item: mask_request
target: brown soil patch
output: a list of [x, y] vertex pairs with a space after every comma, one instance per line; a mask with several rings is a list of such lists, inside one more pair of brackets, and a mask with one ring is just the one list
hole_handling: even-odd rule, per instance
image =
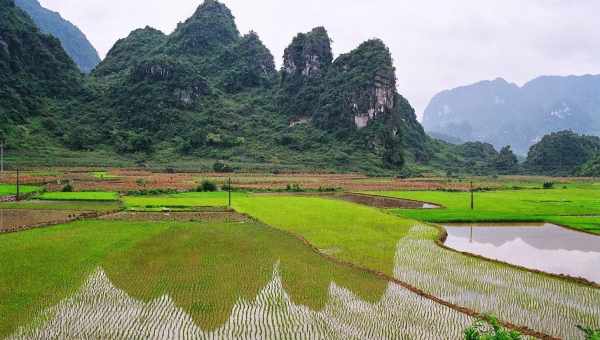
[[[283, 190], [289, 185], [298, 185], [305, 189], [334, 188], [349, 191], [417, 190], [436, 190], [440, 189], [469, 190], [469, 185], [465, 182], [449, 181], [437, 178], [402, 179], [394, 178], [372, 178], [359, 174], [326, 174], [304, 173], [277, 174], [263, 173], [234, 173], [230, 174], [210, 173], [175, 173], [155, 172], [139, 169], [107, 169], [107, 175], [117, 177], [104, 179], [96, 178], [91, 173], [99, 169], [57, 169], [51, 173], [47, 173], [32, 171], [25, 171], [21, 173], [21, 182], [31, 184], [46, 185], [49, 191], [60, 191], [65, 183], [70, 181], [78, 191], [89, 190], [115, 191], [122, 192], [139, 190], [162, 189], [189, 190], [194, 188], [204, 179], [209, 179], [223, 186], [231, 176], [233, 187], [248, 190]], [[14, 183], [17, 175], [13, 172], [8, 172], [1, 182]]]
[[45, 225], [50, 225], [69, 222], [86, 216], [87, 214], [80, 211], [47, 210], [7, 209], [0, 209], [0, 233], [11, 232], [37, 227]]
[[206, 211], [204, 212], [173, 212], [169, 213], [157, 212], [121, 212], [101, 217], [101, 219], [110, 220], [143, 221], [179, 221], [202, 222], [242, 222], [247, 220], [247, 216], [230, 211]]

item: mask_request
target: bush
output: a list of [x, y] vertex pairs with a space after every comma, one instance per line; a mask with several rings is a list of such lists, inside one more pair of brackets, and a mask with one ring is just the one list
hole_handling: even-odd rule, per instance
[[229, 173], [233, 172], [233, 168], [220, 161], [216, 161], [213, 166], [213, 170], [217, 173]]
[[286, 191], [291, 192], [304, 192], [305, 190], [298, 184], [288, 184], [286, 188]]
[[200, 192], [214, 192], [218, 190], [218, 188], [216, 184], [215, 183], [208, 180], [203, 180], [199, 186], [197, 187], [197, 191]]
[[554, 183], [552, 182], [544, 182], [543, 187], [543, 189], [553, 189], [554, 187]]
[[72, 184], [71, 183], [67, 183], [62, 189], [62, 192], [73, 192], [74, 190], [74, 188]]
[[585, 335], [585, 339], [588, 340], [600, 340], [600, 329], [593, 329], [588, 327], [578, 326], [577, 326]]
[[465, 340], [519, 340], [523, 338], [520, 333], [515, 331], [510, 331], [503, 328], [495, 317], [491, 316], [486, 316], [475, 322], [475, 323], [465, 330]]

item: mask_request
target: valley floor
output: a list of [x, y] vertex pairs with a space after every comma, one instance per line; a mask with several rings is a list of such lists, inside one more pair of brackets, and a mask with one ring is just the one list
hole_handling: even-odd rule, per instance
[[[352, 183], [353, 188], [373, 194], [441, 204], [441, 209], [405, 209], [366, 206], [372, 201], [350, 202], [347, 195], [303, 192], [263, 193], [234, 192], [230, 197], [227, 192], [195, 193], [118, 194], [99, 190], [118, 187], [140, 172], [110, 171], [110, 178], [87, 171], [68, 176], [79, 176], [78, 184], [97, 191], [33, 195], [31, 201], [0, 203], [0, 214], [26, 218], [46, 215], [42, 222], [57, 226], [0, 234], [0, 333], [0, 338], [28, 339], [90, 337], [115, 338], [278, 338], [297, 335], [307, 338], [409, 338], [418, 339], [461, 338], [465, 328], [480, 314], [491, 313], [508, 325], [529, 335], [572, 339], [583, 338], [576, 325], [600, 328], [600, 289], [595, 285], [535, 272], [462, 254], [437, 245], [440, 230], [426, 222], [501, 220], [539, 220], [550, 221], [598, 233], [598, 197], [593, 183], [565, 183], [555, 190], [534, 189], [535, 179], [512, 178], [532, 187], [524, 190], [501, 190], [475, 193], [476, 211], [464, 208], [468, 193], [431, 191], [378, 191], [380, 185], [401, 187], [398, 180], [329, 175], [289, 175], [285, 176], [249, 175], [233, 177], [238, 186], [271, 180], [272, 185], [286, 187], [302, 181], [318, 188], [333, 183]], [[225, 183], [223, 175], [175, 174], [170, 183], [197, 183], [201, 177]], [[162, 175], [146, 174], [149, 180], [165, 183]], [[58, 171], [39, 174], [44, 178], [65, 176]], [[60, 224], [65, 214], [79, 221]], [[419, 186], [427, 181], [415, 180], [400, 184]], [[448, 186], [443, 180], [432, 179], [428, 182]], [[497, 187], [506, 188], [506, 181]]]

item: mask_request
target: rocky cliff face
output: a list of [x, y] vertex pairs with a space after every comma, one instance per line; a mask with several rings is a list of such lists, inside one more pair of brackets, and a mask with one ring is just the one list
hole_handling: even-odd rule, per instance
[[325, 113], [326, 117], [319, 117], [319, 120], [329, 120], [325, 125], [332, 125], [336, 121], [342, 121], [345, 126], [353, 125], [359, 129], [367, 127], [369, 123], [381, 115], [393, 112], [396, 92], [395, 73], [390, 52], [383, 42], [379, 40], [370, 40], [349, 53], [342, 55], [336, 59], [330, 72], [325, 86], [331, 89], [335, 88], [337, 92], [333, 98], [340, 106], [337, 110], [338, 114], [332, 116], [330, 112]]
[[283, 67], [284, 79], [298, 77], [310, 79], [322, 76], [332, 62], [333, 58], [331, 47], [331, 41], [325, 28], [321, 27], [316, 27], [311, 32], [298, 34], [293, 40], [290, 46], [285, 49]]
[[63, 47], [67, 53], [79, 67], [82, 72], [89, 73], [100, 61], [98, 53], [81, 30], [70, 22], [62, 18], [59, 13], [54, 12], [42, 7], [37, 0], [15, 0], [16, 5], [29, 14], [39, 29], [45, 33], [50, 34], [59, 39]]

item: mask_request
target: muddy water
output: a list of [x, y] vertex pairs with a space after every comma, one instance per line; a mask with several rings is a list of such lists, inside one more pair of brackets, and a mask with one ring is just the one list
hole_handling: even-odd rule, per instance
[[449, 235], [445, 244], [450, 248], [525, 267], [555, 274], [561, 274], [583, 278], [600, 284], [600, 237], [571, 230], [550, 224], [520, 224], [477, 224], [473, 225], [459, 224], [444, 225]]

